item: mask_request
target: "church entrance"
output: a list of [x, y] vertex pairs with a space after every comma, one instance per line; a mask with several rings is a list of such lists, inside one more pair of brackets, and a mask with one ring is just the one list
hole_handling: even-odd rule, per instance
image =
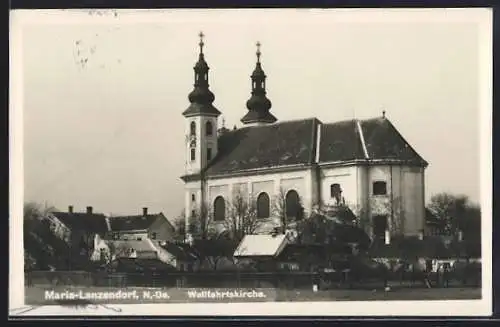
[[387, 216], [385, 215], [376, 215], [374, 216], [373, 217], [373, 230], [374, 238], [380, 239], [384, 239], [385, 237], [385, 232], [387, 229], [388, 225], [387, 220]]

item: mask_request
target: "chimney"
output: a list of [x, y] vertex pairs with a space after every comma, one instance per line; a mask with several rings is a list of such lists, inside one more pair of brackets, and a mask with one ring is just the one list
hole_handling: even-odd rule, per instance
[[385, 244], [388, 245], [390, 244], [391, 240], [391, 236], [389, 230], [386, 230], [385, 233]]
[[72, 214], [73, 212], [73, 205], [69, 205], [68, 208], [68, 213]]
[[143, 216], [147, 216], [148, 214], [148, 208], [146, 207], [144, 207], [142, 208], [143, 212]]
[[87, 206], [86, 211], [87, 214], [92, 214], [93, 212], [93, 207], [91, 206]]

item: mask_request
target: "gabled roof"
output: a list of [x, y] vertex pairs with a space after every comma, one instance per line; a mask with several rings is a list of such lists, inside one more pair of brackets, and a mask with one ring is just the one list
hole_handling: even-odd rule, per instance
[[166, 222], [170, 224], [170, 223], [162, 213], [157, 214], [139, 215], [121, 216], [117, 216], [109, 217], [108, 220], [110, 225], [111, 231], [115, 231], [117, 232], [124, 231], [145, 230], [149, 229], [154, 222], [159, 218], [163, 218]]
[[[353, 162], [366, 163], [385, 161], [395, 162], [426, 167], [427, 163], [406, 141], [387, 118], [382, 117], [363, 120], [350, 120], [324, 124], [315, 118], [289, 121], [284, 121], [266, 125], [247, 127], [221, 133], [218, 140], [218, 152], [216, 156], [202, 173], [207, 177], [235, 173], [247, 173], [253, 171], [277, 168], [308, 166], [316, 163], [320, 165], [324, 164]], [[183, 176], [183, 180], [194, 179], [199, 179], [200, 175]], [[318, 127], [321, 123], [320, 136], [318, 139]], [[319, 149], [318, 163], [315, 155]], [[320, 145], [316, 146], [319, 139]]]
[[83, 213], [75, 212], [71, 213], [67, 212], [51, 212], [55, 217], [71, 230], [82, 230], [88, 232], [96, 233], [101, 235], [106, 233], [108, 229], [105, 215], [98, 213]]
[[137, 252], [157, 252], [157, 249], [147, 240], [115, 240], [111, 241], [107, 241], [114, 246], [118, 253], [132, 249], [136, 251]]
[[278, 256], [284, 248], [287, 243], [286, 235], [281, 234], [279, 235], [245, 235], [243, 239], [236, 249], [234, 253], [234, 257], [263, 257], [261, 256], [273, 257]]

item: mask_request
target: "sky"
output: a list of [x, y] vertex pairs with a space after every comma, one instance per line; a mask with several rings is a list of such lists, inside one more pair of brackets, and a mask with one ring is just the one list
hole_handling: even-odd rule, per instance
[[189, 105], [187, 97], [193, 86], [193, 66], [197, 59], [200, 30], [205, 34], [205, 55], [210, 68], [209, 77], [210, 87], [216, 98], [214, 104], [222, 113], [227, 127], [241, 126], [240, 120], [247, 111], [245, 104], [250, 96], [250, 75], [255, 65], [256, 41], [261, 42], [262, 64], [267, 76], [268, 97], [273, 103], [271, 111], [280, 121], [316, 117], [324, 122], [381, 116], [383, 111], [404, 137], [429, 164], [426, 173], [426, 199], [439, 192], [466, 194], [476, 203], [480, 198], [479, 134], [480, 130], [479, 107], [480, 84], [479, 75], [479, 29], [477, 23], [443, 11], [410, 13], [403, 11], [358, 14], [352, 11], [316, 10], [170, 11], [115, 11], [102, 13], [61, 11], [31, 20], [22, 26], [22, 101], [24, 136], [24, 200], [50, 204], [63, 211], [70, 205], [81, 211], [90, 205], [97, 211], [109, 214], [139, 214], [144, 206], [152, 212], [162, 211], [170, 218], [178, 216], [183, 208], [183, 183], [179, 177], [184, 173], [184, 118], [181, 114]]

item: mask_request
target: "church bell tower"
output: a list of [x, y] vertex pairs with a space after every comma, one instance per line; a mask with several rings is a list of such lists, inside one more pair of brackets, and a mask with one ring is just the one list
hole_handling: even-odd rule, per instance
[[256, 43], [257, 49], [257, 53], [256, 51], [257, 59], [256, 66], [251, 76], [252, 87], [251, 96], [246, 104], [248, 111], [246, 115], [241, 120], [242, 123], [247, 126], [254, 126], [271, 124], [277, 121], [277, 119], [270, 111], [272, 105], [271, 101], [267, 98], [266, 85], [266, 79], [267, 77], [262, 67], [260, 59], [261, 55], [260, 47], [261, 47], [260, 41]]
[[187, 175], [200, 173], [215, 156], [217, 153], [217, 135], [218, 117], [222, 114], [213, 105], [215, 98], [214, 94], [209, 89], [209, 85], [208, 78], [209, 68], [204, 56], [203, 50], [204, 44], [203, 40], [204, 36], [201, 31], [199, 35], [200, 39], [199, 45], [200, 51], [198, 61], [194, 67], [194, 88], [188, 97], [190, 105], [183, 113], [185, 119], [185, 127], [186, 173]]
[[[199, 54], [198, 60], [194, 67], [194, 88], [188, 97], [190, 105], [182, 114], [185, 118], [185, 175], [191, 175], [202, 174], [204, 170], [212, 159], [217, 155], [218, 144], [217, 143], [217, 136], [218, 118], [222, 113], [212, 105], [215, 99], [214, 95], [209, 88], [209, 67], [206, 61], [203, 50], [204, 46], [204, 34], [200, 31]], [[186, 183], [185, 194], [186, 240], [190, 241], [194, 232], [192, 226], [195, 219], [199, 219], [200, 213], [204, 212], [205, 198], [205, 188], [203, 176], [196, 182], [192, 182]]]

